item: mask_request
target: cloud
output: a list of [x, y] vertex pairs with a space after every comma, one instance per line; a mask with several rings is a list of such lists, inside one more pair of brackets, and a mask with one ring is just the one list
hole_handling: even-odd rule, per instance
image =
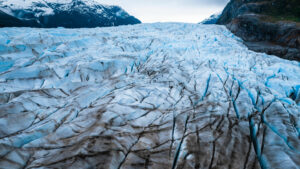
[[227, 4], [228, 2], [228, 0], [175, 0], [176, 3], [176, 1], [180, 3], [180, 4], [195, 5], [199, 5], [203, 6], [204, 5], [212, 5], [223, 6]]
[[118, 5], [139, 19], [143, 22], [167, 22], [171, 21], [180, 22], [188, 22], [197, 23], [215, 13], [222, 11], [226, 4], [227, 4], [228, 0], [97, 0], [98, 2], [110, 5]]
[[121, 4], [138, 5], [145, 4], [153, 6], [159, 6], [172, 5], [170, 6], [179, 5], [190, 6], [194, 5], [198, 5], [202, 6], [211, 5], [223, 6], [227, 4], [229, 0], [99, 0], [97, 1], [109, 4]]

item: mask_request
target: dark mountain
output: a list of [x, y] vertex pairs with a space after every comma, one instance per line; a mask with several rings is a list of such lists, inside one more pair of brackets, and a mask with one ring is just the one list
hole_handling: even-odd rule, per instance
[[8, 2], [6, 1], [0, 2], [0, 18], [0, 27], [18, 27], [22, 26], [27, 27], [55, 28], [55, 27], [76, 28], [82, 28], [84, 27], [89, 28], [96, 27], [115, 26], [141, 23], [139, 20], [132, 16], [131, 16], [121, 8], [117, 6], [110, 6], [98, 4], [97, 2], [91, 1], [82, 0], [64, 1], [55, 1], [51, 0], [46, 2], [38, 0], [28, 1], [15, 0]]
[[286, 59], [300, 61], [300, 1], [298, 0], [231, 0], [225, 8], [217, 23], [226, 25], [231, 31], [244, 40], [246, 45], [251, 49], [260, 52], [276, 55]]
[[4, 27], [7, 26], [9, 27], [14, 26], [18, 27], [24, 25], [24, 23], [20, 20], [3, 12], [1, 10], [0, 12], [0, 27]]

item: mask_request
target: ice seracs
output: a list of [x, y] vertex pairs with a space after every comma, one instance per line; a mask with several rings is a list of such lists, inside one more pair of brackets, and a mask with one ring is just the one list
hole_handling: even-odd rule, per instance
[[5, 168], [161, 168], [262, 168], [279, 169], [283, 168], [298, 169], [300, 164], [300, 113], [299, 104], [300, 62], [283, 60], [277, 57], [250, 51], [243, 45], [242, 41], [231, 33], [223, 26], [195, 24], [167, 23], [157, 23], [105, 28], [87, 29], [58, 29], [6, 28], [0, 29], [0, 167]]

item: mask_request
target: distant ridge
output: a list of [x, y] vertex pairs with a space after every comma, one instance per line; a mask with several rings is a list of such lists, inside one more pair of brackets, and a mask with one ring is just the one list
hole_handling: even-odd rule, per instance
[[206, 24], [216, 24], [221, 15], [221, 12], [217, 12], [219, 13], [216, 13], [212, 15], [208, 18], [204, 20], [201, 22], [199, 23]]
[[80, 0], [50, 0], [46, 1], [40, 0], [12, 0], [8, 1], [0, 0], [0, 27], [30, 27], [53, 28], [57, 27], [74, 28], [83, 28], [102, 27], [135, 24], [141, 23], [138, 19], [130, 15], [120, 7], [116, 6], [111, 6], [99, 4], [99, 3], [94, 1]]

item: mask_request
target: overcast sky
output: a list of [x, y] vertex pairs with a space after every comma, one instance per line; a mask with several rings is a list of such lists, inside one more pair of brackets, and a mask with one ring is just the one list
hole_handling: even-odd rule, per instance
[[227, 4], [228, 0], [96, 0], [103, 4], [112, 5], [119, 5], [124, 9], [130, 14], [136, 17], [145, 23], [154, 22], [184, 22], [197, 23], [215, 13], [222, 11], [226, 4]]

